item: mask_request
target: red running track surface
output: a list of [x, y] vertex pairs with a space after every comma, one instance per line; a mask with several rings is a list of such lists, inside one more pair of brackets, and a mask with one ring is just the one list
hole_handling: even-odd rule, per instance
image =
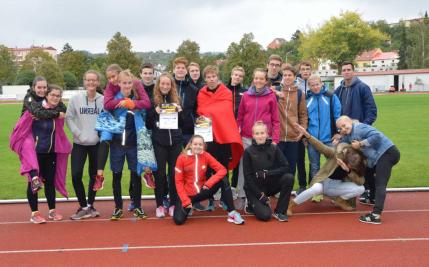
[[[113, 210], [113, 201], [96, 202], [96, 207], [102, 214], [101, 218], [76, 221], [49, 222], [43, 225], [34, 225], [29, 222], [29, 208], [27, 204], [16, 204], [0, 205], [0, 266], [185, 266], [314, 266], [429, 266], [429, 192], [412, 192], [410, 193], [389, 193], [386, 202], [382, 225], [371, 225], [358, 222], [359, 215], [369, 211], [370, 207], [358, 204], [356, 212], [344, 212], [333, 207], [327, 199], [319, 204], [308, 202], [296, 209], [296, 215], [289, 217], [289, 222], [281, 223], [274, 219], [269, 222], [259, 222], [252, 216], [244, 216], [246, 221], [245, 225], [239, 226], [226, 222], [226, 212], [219, 208], [214, 212], [195, 212], [183, 226], [175, 226], [170, 217], [158, 219], [154, 216], [154, 201], [143, 201], [143, 207], [150, 217], [141, 221], [134, 220], [131, 213], [126, 213], [124, 219], [114, 223], [107, 219]], [[77, 209], [77, 202], [57, 203], [57, 210], [67, 217]], [[46, 215], [47, 211], [46, 204], [40, 204], [40, 211]]]

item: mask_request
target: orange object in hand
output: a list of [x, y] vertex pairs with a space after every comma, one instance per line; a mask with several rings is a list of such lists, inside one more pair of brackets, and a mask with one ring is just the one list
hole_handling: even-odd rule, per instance
[[124, 98], [124, 107], [130, 110], [136, 109], [135, 108], [135, 103], [129, 98]]

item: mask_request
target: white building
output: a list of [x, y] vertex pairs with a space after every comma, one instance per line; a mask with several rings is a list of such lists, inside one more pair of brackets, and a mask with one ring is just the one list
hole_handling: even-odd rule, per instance
[[[363, 72], [356, 72], [355, 75], [356, 76], [365, 83], [371, 88], [372, 92], [384, 92], [388, 91], [393, 86], [396, 90], [403, 91], [411, 92], [416, 91], [429, 91], [429, 69], [409, 69], [407, 70], [393, 70], [385, 71]], [[336, 76], [334, 80], [335, 88], [339, 86], [341, 81], [343, 80], [343, 76]]]

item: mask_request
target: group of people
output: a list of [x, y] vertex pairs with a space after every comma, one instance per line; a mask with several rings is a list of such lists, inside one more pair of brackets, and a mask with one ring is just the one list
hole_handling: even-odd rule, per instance
[[[38, 209], [38, 191], [44, 187], [49, 209], [48, 220], [63, 220], [55, 205], [55, 190], [67, 197], [65, 184], [68, 157], [71, 153], [71, 177], [80, 208], [70, 218], [76, 220], [100, 216], [94, 205], [96, 193], [104, 188], [104, 170], [109, 156], [115, 207], [110, 220], [118, 220], [124, 216], [121, 182], [125, 159], [130, 173], [129, 193], [131, 200], [128, 209], [139, 220], [147, 217], [141, 205], [142, 181], [155, 192], [155, 214], [159, 219], [170, 215], [177, 225], [183, 224], [193, 211], [215, 210], [214, 195], [221, 191], [220, 204], [227, 212], [227, 221], [239, 225], [245, 223], [238, 210], [254, 215], [258, 220], [267, 221], [272, 217], [282, 222], [287, 221], [296, 206], [310, 199], [320, 201], [323, 195], [331, 197], [333, 204], [345, 210], [354, 210], [357, 196], [362, 204], [374, 205], [373, 211], [360, 217], [361, 222], [380, 224], [391, 169], [399, 160], [399, 151], [389, 138], [370, 125], [376, 120], [377, 110], [370, 88], [354, 76], [354, 65], [346, 61], [342, 66], [343, 82], [334, 92], [329, 92], [319, 76], [311, 75], [311, 64], [303, 61], [296, 69], [282, 60], [279, 55], [270, 55], [266, 68], [255, 68], [252, 83], [248, 88], [243, 87], [244, 69], [239, 66], [233, 67], [229, 82], [223, 84], [220, 80], [218, 67], [209, 64], [201, 73], [199, 64], [180, 57], [173, 60], [173, 74], [163, 73], [154, 81], [154, 66], [146, 62], [140, 67], [140, 81], [128, 70], [122, 70], [116, 63], [107, 67], [106, 72], [108, 83], [104, 91], [100, 90], [100, 73], [88, 70], [83, 77], [84, 91], [72, 96], [67, 107], [61, 102], [62, 90], [59, 86], [48, 84], [44, 77], [36, 77], [25, 98], [21, 116], [13, 131], [10, 142], [11, 149], [18, 154], [21, 164], [20, 174], [27, 177], [27, 197], [32, 211], [30, 221], [37, 224], [47, 222]], [[88, 158], [89, 183], [86, 195], [83, 179], [84, 165]], [[299, 183], [296, 197], [291, 199], [296, 169]], [[73, 136], [73, 144], [69, 142], [64, 131], [65, 121]], [[307, 149], [309, 162], [308, 182], [305, 165], [305, 153]], [[320, 154], [326, 157], [324, 165], [320, 166]], [[203, 132], [197, 131], [199, 121], [205, 128]], [[273, 198], [277, 198], [276, 206], [272, 208]], [[201, 203], [208, 199], [207, 207]], [[233, 176], [230, 182], [228, 169]]]

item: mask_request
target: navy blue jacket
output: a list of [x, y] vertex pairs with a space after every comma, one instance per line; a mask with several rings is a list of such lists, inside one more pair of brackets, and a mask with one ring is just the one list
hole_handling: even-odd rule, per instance
[[370, 125], [376, 120], [377, 114], [377, 108], [370, 88], [357, 77], [353, 77], [350, 87], [346, 87], [343, 80], [338, 88], [334, 92], [338, 97], [341, 103], [342, 110], [340, 114], [349, 116], [351, 119], [355, 119], [362, 123]]

